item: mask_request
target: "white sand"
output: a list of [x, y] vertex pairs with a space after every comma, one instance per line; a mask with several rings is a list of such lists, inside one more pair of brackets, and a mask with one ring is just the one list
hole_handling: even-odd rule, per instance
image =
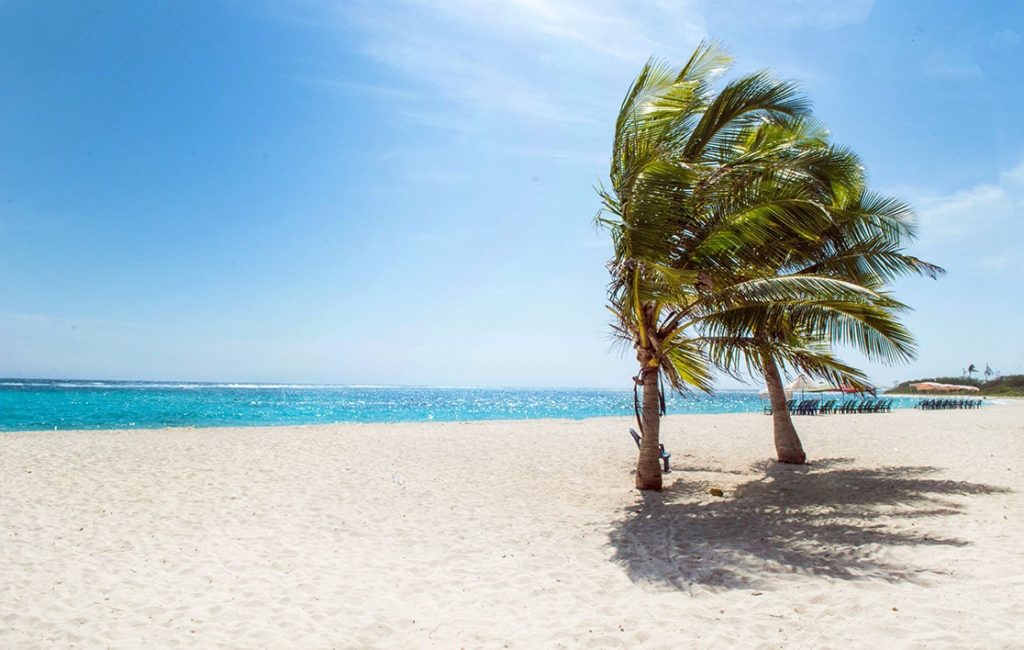
[[[1024, 402], [975, 411], [805, 417], [796, 419], [813, 465], [800, 469], [766, 462], [772, 452], [769, 418], [760, 415], [670, 416], [662, 429], [676, 467], [663, 494], [642, 497], [631, 488], [635, 450], [624, 419], [276, 428], [0, 434], [0, 647], [504, 647], [871, 647], [1024, 647]], [[725, 489], [724, 499], [707, 495], [710, 485]]]

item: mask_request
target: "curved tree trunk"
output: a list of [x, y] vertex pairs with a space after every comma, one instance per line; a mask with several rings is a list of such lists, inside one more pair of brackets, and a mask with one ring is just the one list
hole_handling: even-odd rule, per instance
[[766, 354], [764, 360], [764, 372], [772, 409], [774, 440], [777, 453], [778, 461], [783, 463], [802, 464], [806, 462], [806, 455], [792, 421], [787, 405], [786, 395], [778, 368], [774, 360]]
[[636, 477], [636, 488], [642, 490], [662, 490], [662, 476], [660, 460], [660, 391], [658, 383], [658, 368], [645, 367], [641, 372], [643, 385], [642, 418], [642, 432], [641, 445], [638, 458]]

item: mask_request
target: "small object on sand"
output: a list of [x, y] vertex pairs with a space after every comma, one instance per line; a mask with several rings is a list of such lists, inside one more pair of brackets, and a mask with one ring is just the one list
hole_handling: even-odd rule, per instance
[[712, 496], [719, 497], [723, 497], [724, 495], [724, 491], [719, 488], [710, 488], [708, 492]]

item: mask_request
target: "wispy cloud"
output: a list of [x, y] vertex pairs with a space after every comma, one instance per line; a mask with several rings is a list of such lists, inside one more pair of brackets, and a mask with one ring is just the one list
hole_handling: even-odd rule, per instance
[[784, 23], [790, 26], [836, 28], [847, 26], [863, 22], [868, 18], [873, 7], [873, 0], [781, 0], [778, 4], [779, 13]]
[[712, 0], [704, 5], [708, 10], [715, 9], [732, 20], [754, 20], [763, 21], [765, 16], [770, 16], [773, 29], [782, 28], [786, 29], [817, 28], [832, 29], [852, 25], [865, 21], [869, 16], [873, 7], [873, 0]]
[[979, 79], [984, 76], [981, 68], [971, 53], [964, 51], [942, 49], [931, 54], [922, 64], [922, 69], [929, 76], [942, 79], [955, 80], [962, 80]]
[[[419, 0], [418, 4], [435, 7], [446, 13], [453, 20], [471, 24], [474, 30], [485, 24], [490, 31], [506, 39], [553, 40], [576, 46], [593, 53], [632, 62], [646, 58], [652, 52], [666, 49], [666, 45], [652, 36], [651, 25], [644, 20], [651, 14], [635, 5], [605, 0], [582, 2], [578, 0], [496, 0], [481, 2], [477, 0], [449, 0], [438, 3]], [[705, 31], [694, 1], [671, 2], [650, 5], [664, 17], [676, 16], [676, 20], [656, 26], [662, 34], [672, 34], [673, 38], [689, 42], [701, 38]]]
[[416, 94], [410, 91], [388, 86], [363, 83], [340, 79], [320, 77], [297, 77], [296, 81], [327, 90], [345, 94], [364, 95], [393, 100], [411, 101], [416, 98]]
[[[409, 103], [420, 113], [460, 111], [469, 118], [514, 119], [537, 122], [595, 124], [605, 105], [595, 103], [593, 88], [614, 80], [616, 92], [620, 92], [617, 70], [632, 70], [654, 53], [671, 54], [688, 51], [704, 34], [703, 20], [695, 2], [656, 3], [639, 9], [608, 0], [508, 0], [504, 1], [444, 0], [396, 0], [381, 2], [347, 3], [330, 18], [356, 41], [357, 47], [365, 56], [386, 67], [421, 93], [418, 101]], [[671, 44], [662, 43], [650, 34], [672, 34]]]
[[992, 40], [992, 44], [999, 49], [1006, 50], [1011, 50], [1017, 47], [1021, 42], [1021, 37], [1019, 33], [1009, 28], [998, 31], [994, 34]]
[[409, 233], [408, 238], [416, 243], [425, 244], [441, 244], [447, 241], [446, 237], [436, 233], [430, 232], [418, 232], [414, 233]]
[[[345, 39], [366, 57], [383, 66], [420, 93], [417, 101], [408, 102], [420, 114], [461, 112], [466, 116], [541, 122], [595, 124], [607, 117], [607, 97], [618, 99], [638, 67], [651, 55], [679, 61], [689, 55], [696, 43], [708, 37], [707, 16], [740, 21], [770, 13], [775, 28], [839, 28], [867, 20], [874, 0], [655, 0], [648, 2], [622, 2], [618, 0], [359, 0], [347, 2], [321, 18], [327, 27], [344, 31]], [[811, 74], [804, 70], [794, 76], [802, 78]]]
[[[922, 245], [936, 252], [956, 252], [958, 257], [975, 260], [968, 265], [976, 270], [1002, 273], [1012, 269], [1024, 268], [1024, 254], [1016, 244], [1024, 235], [1024, 160], [1017, 165], [999, 174], [998, 179], [948, 194], [918, 195], [914, 202], [919, 211], [922, 228]], [[1014, 245], [1003, 245], [1011, 241]]]
[[599, 167], [600, 168], [606, 167], [609, 163], [608, 154], [584, 148], [554, 148], [532, 147], [507, 147], [509, 148], [492, 149], [495, 153], [536, 158], [544, 158]]
[[982, 257], [975, 263], [975, 267], [982, 270], [999, 273], [1024, 269], [1024, 259], [1017, 255], [1013, 249], [1007, 248], [1001, 253], [986, 255]]
[[991, 230], [1006, 225], [1021, 226], [1021, 213], [1024, 208], [1024, 160], [1012, 169], [1000, 173], [996, 182], [982, 183], [966, 189], [943, 195], [919, 196], [917, 202], [922, 221], [931, 236], [948, 240], [955, 240], [965, 233]]
[[965, 234], [990, 227], [995, 219], [1012, 211], [1012, 203], [1005, 188], [997, 184], [982, 184], [946, 195], [922, 197], [918, 202], [922, 222], [927, 228], [930, 236], [947, 241], [955, 241]]
[[376, 154], [373, 159], [379, 163], [388, 167], [398, 176], [407, 181], [429, 185], [448, 186], [457, 185], [464, 182], [470, 178], [470, 173], [456, 161], [438, 158], [434, 153], [427, 151], [410, 149]]
[[[704, 0], [655, 0], [648, 2], [622, 2], [618, 0], [355, 0], [321, 9], [317, 21], [344, 41], [346, 50], [361, 56], [372, 75], [359, 76], [351, 65], [335, 79], [321, 64], [311, 63], [312, 72], [297, 75], [297, 81], [342, 94], [367, 96], [387, 103], [388, 117], [396, 123], [449, 131], [466, 147], [486, 145], [493, 150], [602, 168], [608, 163], [603, 152], [617, 105], [639, 67], [652, 56], [672, 61], [684, 61], [698, 42], [708, 37], [708, 16], [743, 20], [769, 12], [779, 29], [836, 28], [865, 20], [871, 12], [872, 0], [739, 0], [715, 2]], [[768, 61], [783, 77], [813, 78], [813, 72], [784, 61]], [[760, 62], [747, 60], [743, 67], [760, 67]], [[457, 182], [446, 175], [435, 182]]]

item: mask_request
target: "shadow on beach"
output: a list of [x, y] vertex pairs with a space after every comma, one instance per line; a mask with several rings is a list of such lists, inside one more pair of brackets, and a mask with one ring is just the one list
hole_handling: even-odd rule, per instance
[[[708, 497], [708, 483], [689, 479], [686, 474], [703, 468], [679, 467], [682, 477], [661, 493], [643, 493], [642, 502], [628, 509], [626, 516], [615, 524], [609, 538], [615, 561], [623, 565], [634, 581], [685, 589], [696, 584], [726, 589], [751, 588], [766, 579], [799, 573], [849, 580], [920, 581], [926, 576], [947, 573], [944, 567], [913, 567], [894, 564], [886, 547], [940, 546], [960, 547], [968, 544], [960, 538], [933, 535], [927, 530], [936, 518], [960, 514], [964, 508], [953, 497], [1009, 493], [1008, 489], [992, 485], [927, 478], [938, 470], [928, 467], [849, 468], [849, 459], [825, 459], [803, 467], [767, 462], [755, 465], [751, 471], [762, 476], [728, 491], [725, 498]], [[933, 518], [918, 527], [921, 518]]]

